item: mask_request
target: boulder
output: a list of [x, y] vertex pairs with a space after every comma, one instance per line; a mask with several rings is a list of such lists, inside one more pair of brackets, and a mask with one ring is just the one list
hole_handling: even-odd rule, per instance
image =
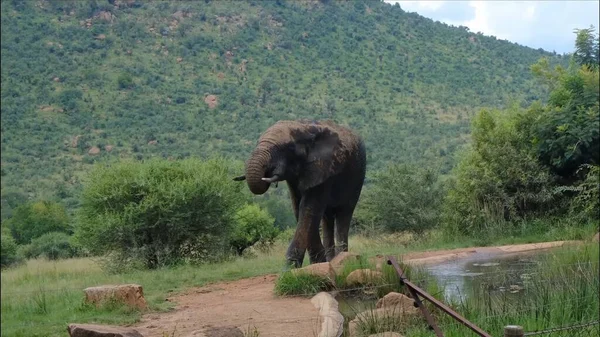
[[218, 104], [218, 97], [215, 95], [206, 95], [204, 99], [204, 101], [208, 106], [211, 109], [215, 108]]
[[138, 308], [143, 310], [147, 309], [147, 303], [143, 295], [143, 290], [142, 286], [135, 284], [127, 284], [123, 285], [108, 285], [93, 287], [91, 287], [84, 289], [86, 303], [90, 303], [99, 306], [106, 301], [115, 301], [123, 303], [131, 307]]
[[338, 307], [338, 303], [330, 293], [324, 292], [320, 292], [311, 299], [311, 303], [319, 310], [320, 320], [322, 322], [320, 331], [317, 336], [320, 337], [340, 337], [343, 332], [343, 328], [344, 318], [339, 311]]
[[353, 271], [347, 276], [346, 280], [346, 284], [349, 286], [356, 285], [360, 285], [373, 284], [376, 280], [380, 279], [384, 276], [381, 272], [368, 269], [358, 269]]
[[96, 146], [91, 147], [88, 151], [88, 154], [91, 155], [97, 155], [99, 154], [101, 150]]
[[390, 292], [382, 298], [376, 303], [376, 308], [392, 308], [396, 307], [408, 313], [415, 314], [419, 314], [419, 309], [414, 306], [414, 300], [411, 298], [403, 294], [395, 292]]
[[73, 323], [68, 326], [67, 330], [70, 337], [143, 337], [138, 331], [130, 328], [113, 326], [109, 326], [90, 324], [73, 324]]
[[336, 274], [338, 274], [343, 270], [344, 264], [350, 261], [357, 261], [361, 258], [360, 257], [359, 255], [347, 252], [341, 252], [333, 258], [330, 262], [332, 268]]
[[348, 323], [348, 328], [349, 336], [358, 336], [359, 330], [359, 324], [362, 322], [379, 322], [383, 324], [393, 323], [395, 325], [403, 324], [403, 321], [407, 323], [415, 317], [413, 311], [407, 312], [401, 307], [385, 307], [376, 309], [364, 311], [356, 315], [355, 319]]
[[375, 264], [375, 270], [378, 271], [382, 271], [383, 267], [383, 266], [387, 264], [387, 260], [385, 256], [379, 254], [374, 257], [370, 258], [369, 261], [370, 263]]
[[113, 148], [113, 146], [111, 145], [105, 145], [104, 149], [105, 149], [106, 152], [111, 152]]
[[324, 262], [322, 263], [318, 263], [312, 264], [302, 268], [292, 269], [292, 273], [295, 275], [303, 274], [307, 274], [319, 276], [330, 280], [333, 284], [335, 281], [335, 274], [329, 262]]

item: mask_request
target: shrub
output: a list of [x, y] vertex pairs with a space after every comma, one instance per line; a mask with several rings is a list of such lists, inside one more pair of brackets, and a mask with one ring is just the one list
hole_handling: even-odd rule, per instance
[[364, 228], [375, 226], [381, 227], [385, 230], [394, 231], [408, 230], [420, 233], [437, 225], [439, 219], [440, 205], [443, 196], [442, 189], [435, 172], [428, 169], [424, 170], [406, 165], [391, 165], [384, 171], [375, 174], [372, 186], [364, 191], [356, 213], [357, 222]]
[[265, 245], [272, 244], [278, 233], [278, 229], [274, 227], [274, 218], [266, 211], [262, 209], [257, 205], [253, 204], [246, 204], [236, 212], [233, 232], [231, 236], [230, 242], [238, 255], [242, 255], [243, 251], [247, 248], [257, 243]]
[[3, 268], [8, 267], [15, 264], [20, 260], [17, 253], [17, 244], [15, 240], [12, 236], [7, 228], [2, 227], [1, 239], [0, 256], [0, 267]]
[[68, 234], [60, 232], [49, 232], [35, 239], [29, 244], [20, 247], [19, 251], [19, 255], [25, 258], [31, 258], [44, 257], [50, 260], [66, 259], [77, 256], [77, 251], [71, 242], [71, 238]]
[[36, 202], [28, 202], [17, 207], [14, 211], [12, 218], [6, 220], [6, 224], [17, 243], [18, 244], [28, 244], [34, 239], [50, 232], [70, 232], [68, 216], [65, 207], [61, 204], [55, 202], [45, 201], [38, 201]]
[[234, 175], [228, 171], [229, 164], [222, 159], [169, 161], [161, 159], [154, 159], [144, 162], [125, 161], [112, 165], [95, 166], [82, 193], [82, 204], [79, 211], [76, 239], [93, 254], [110, 254], [121, 261], [138, 261], [150, 269], [185, 259], [200, 261], [215, 258], [228, 247], [228, 237], [233, 225], [233, 215], [241, 202], [241, 184], [237, 184], [230, 178]]

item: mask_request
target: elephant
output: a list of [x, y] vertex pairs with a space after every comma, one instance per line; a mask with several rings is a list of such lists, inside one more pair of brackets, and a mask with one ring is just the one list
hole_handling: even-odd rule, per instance
[[[364, 143], [361, 137], [353, 131], [330, 120], [283, 120], [277, 122], [262, 133], [245, 166], [245, 175], [233, 178], [236, 181], [246, 181], [250, 191], [256, 195], [264, 194], [271, 185], [283, 181], [287, 182], [294, 213], [297, 223], [296, 231], [286, 253], [287, 262], [297, 268], [301, 267], [307, 249], [311, 264], [330, 261], [340, 252], [348, 250], [348, 237], [351, 220], [362, 190], [366, 171], [366, 152]], [[320, 225], [322, 223], [323, 242], [320, 235]]]

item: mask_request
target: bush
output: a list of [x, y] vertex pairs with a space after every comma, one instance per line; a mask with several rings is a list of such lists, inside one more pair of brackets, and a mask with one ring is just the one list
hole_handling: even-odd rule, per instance
[[7, 228], [2, 227], [1, 239], [0, 256], [0, 267], [5, 268], [15, 264], [20, 261], [17, 252], [17, 244], [15, 240], [12, 236]]
[[441, 185], [438, 180], [438, 176], [434, 171], [427, 169], [420, 169], [406, 165], [392, 165], [386, 170], [375, 174], [372, 185], [364, 191], [355, 216], [361, 227], [366, 228], [377, 227], [389, 231], [399, 231], [406, 230], [420, 233], [437, 225], [440, 213], [440, 206], [443, 195]]
[[31, 258], [44, 257], [50, 260], [54, 260], [70, 258], [77, 256], [77, 251], [71, 242], [71, 236], [65, 233], [59, 232], [49, 232], [35, 239], [29, 244], [20, 247], [19, 251], [19, 255], [25, 258]]
[[18, 244], [28, 244], [34, 239], [50, 232], [63, 232], [68, 233], [70, 230], [68, 216], [65, 207], [61, 204], [55, 202], [45, 201], [38, 201], [36, 202], [30, 202], [20, 205], [14, 210], [13, 217], [5, 221], [7, 226]]
[[246, 204], [235, 213], [235, 226], [230, 240], [231, 246], [235, 249], [237, 254], [241, 255], [246, 248], [258, 243], [264, 245], [271, 245], [279, 232], [274, 226], [274, 218], [266, 211], [262, 209], [257, 205], [253, 204]]
[[241, 185], [231, 180], [233, 173], [228, 172], [228, 163], [220, 159], [202, 161], [195, 159], [176, 161], [155, 159], [144, 162], [125, 161], [111, 166], [96, 166], [91, 173], [82, 193], [82, 204], [79, 211], [76, 239], [93, 254], [109, 254], [119, 261], [141, 262], [146, 268], [155, 268], [185, 259], [200, 261], [217, 258], [228, 246], [228, 235], [233, 227], [233, 215], [241, 203]]

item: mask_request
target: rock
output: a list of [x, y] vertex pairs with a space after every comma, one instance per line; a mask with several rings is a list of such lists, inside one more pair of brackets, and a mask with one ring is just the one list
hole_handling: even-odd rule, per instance
[[211, 109], [215, 108], [217, 106], [218, 102], [218, 97], [215, 95], [206, 95], [204, 101], [209, 107]]
[[55, 82], [60, 82], [60, 78], [58, 77], [54, 77], [53, 80]]
[[114, 15], [111, 13], [106, 11], [102, 11], [98, 13], [97, 17], [102, 20], [106, 21], [111, 22], [114, 20]]
[[97, 155], [99, 154], [101, 150], [96, 146], [91, 147], [88, 151], [88, 154], [91, 155]]
[[295, 275], [306, 273], [305, 274], [315, 275], [328, 279], [333, 283], [335, 282], [335, 274], [329, 262], [325, 262], [319, 263], [312, 264], [302, 268], [292, 269], [292, 273]]
[[367, 337], [404, 337], [404, 336], [396, 332], [382, 332], [384, 333], [379, 333], [370, 335]]
[[182, 57], [177, 57], [176, 61], [178, 62], [176, 63], [180, 63], [184, 60], [183, 59]]
[[123, 303], [131, 307], [142, 309], [142, 310], [147, 309], [147, 303], [143, 295], [143, 290], [142, 286], [135, 284], [126, 284], [124, 285], [108, 285], [86, 288], [84, 291], [86, 297], [85, 302], [97, 305], [95, 306], [100, 306], [103, 302], [113, 300]]
[[375, 271], [368, 269], [359, 269], [353, 271], [347, 276], [346, 280], [346, 284], [350, 286], [355, 285], [359, 285], [372, 284], [375, 280], [380, 279], [384, 276], [380, 271]]
[[353, 253], [345, 252], [341, 252], [333, 258], [330, 262], [331, 265], [335, 273], [338, 274], [343, 270], [344, 264], [348, 262], [349, 261], [359, 261], [360, 257], [359, 255]]
[[596, 233], [596, 234], [593, 238], [592, 240], [595, 242], [600, 242], [600, 232], [598, 233]]
[[358, 336], [359, 324], [362, 322], [371, 322], [375, 321], [379, 324], [387, 324], [392, 323], [396, 326], [404, 321], [407, 322], [415, 317], [412, 310], [409, 312], [405, 311], [400, 307], [385, 307], [372, 310], [367, 310], [356, 315], [355, 319], [348, 323], [348, 328], [349, 336]]
[[147, 145], [154, 145], [158, 144], [158, 141], [156, 140], [152, 140], [148, 142]]
[[70, 144], [72, 148], [76, 148], [78, 145], [79, 137], [80, 139], [81, 135], [77, 135], [77, 136], [72, 137], [71, 142], [71, 144]]
[[321, 323], [321, 329], [317, 336], [320, 337], [340, 337], [343, 332], [343, 328], [344, 318], [339, 311], [338, 307], [338, 303], [330, 293], [324, 292], [320, 292], [311, 299], [311, 302], [319, 311]]
[[113, 148], [113, 146], [111, 145], [105, 145], [104, 149], [105, 149], [106, 152], [111, 152]]
[[419, 309], [414, 306], [414, 300], [411, 298], [403, 294], [395, 292], [390, 292], [382, 298], [376, 303], [376, 308], [393, 308], [397, 307], [406, 312], [413, 314], [419, 314]]
[[143, 337], [138, 331], [130, 328], [113, 326], [109, 326], [90, 324], [73, 324], [73, 323], [68, 326], [67, 330], [70, 337]]
[[96, 39], [99, 40], [104, 40], [106, 39], [106, 35], [104, 34], [98, 34], [100, 35], [96, 36]]
[[188, 335], [185, 336], [190, 337], [244, 337], [244, 332], [235, 326], [224, 326], [218, 327], [208, 326], [202, 329], [194, 331]]

